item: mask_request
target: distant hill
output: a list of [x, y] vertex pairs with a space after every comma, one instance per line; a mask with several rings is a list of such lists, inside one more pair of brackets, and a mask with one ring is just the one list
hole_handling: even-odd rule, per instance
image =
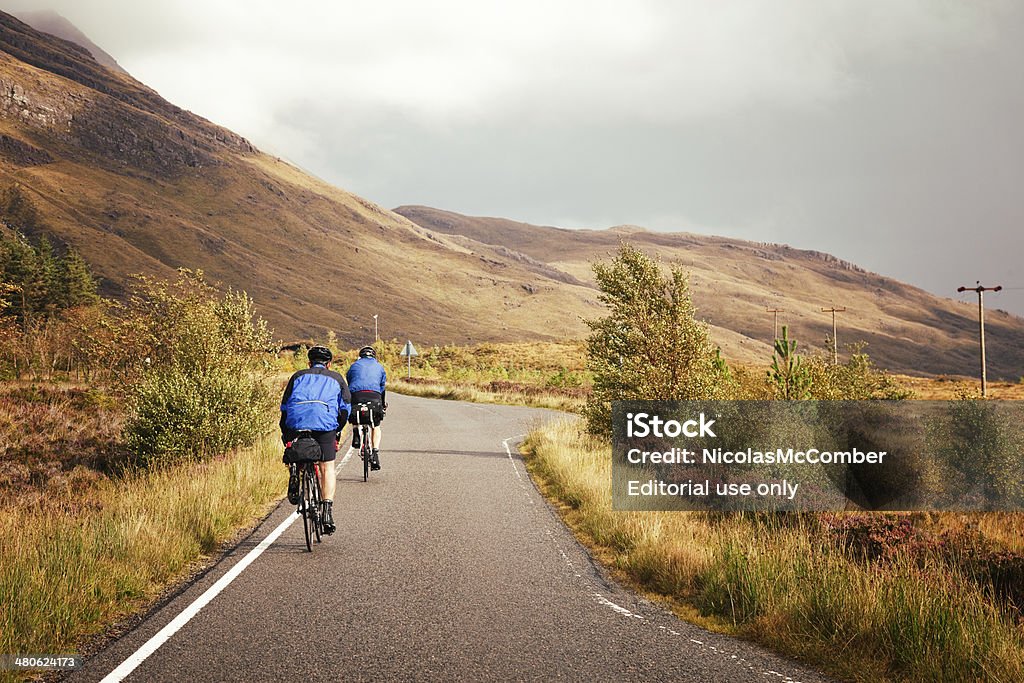
[[[421, 206], [403, 206], [393, 210], [423, 227], [456, 238], [468, 238], [499, 251], [515, 252], [588, 285], [593, 285], [590, 262], [609, 256], [623, 240], [686, 268], [691, 274], [691, 290], [698, 314], [712, 325], [712, 334], [729, 357], [765, 363], [771, 359], [772, 317], [766, 307], [785, 309], [778, 319], [802, 345], [825, 350], [825, 337], [832, 337], [831, 316], [821, 308], [847, 307], [837, 318], [839, 344], [867, 341], [867, 351], [881, 366], [913, 374], [977, 374], [977, 305], [935, 296], [918, 288], [870, 272], [828, 254], [778, 245], [684, 233], [650, 232], [631, 225], [602, 230], [573, 230], [536, 226], [498, 218], [471, 217]], [[986, 343], [990, 375], [1017, 381], [1024, 373], [1024, 319], [999, 311], [986, 310]]]
[[[818, 308], [835, 303], [850, 308], [840, 319], [840, 342], [867, 339], [872, 356], [888, 367], [909, 372], [973, 374], [975, 365], [974, 309], [859, 269], [824, 254], [696, 235], [651, 233], [631, 226], [595, 231], [538, 227], [497, 219], [478, 219], [415, 206], [391, 212], [261, 152], [241, 136], [171, 104], [127, 74], [104, 66], [80, 43], [43, 32], [0, 12], [0, 186], [17, 184], [39, 209], [51, 238], [75, 246], [103, 279], [104, 292], [120, 296], [131, 273], [171, 276], [178, 267], [199, 268], [221, 286], [246, 289], [283, 340], [322, 336], [330, 328], [348, 345], [372, 340], [374, 313], [379, 315], [381, 336], [426, 344], [579, 338], [588, 332], [583, 319], [602, 315], [588, 261], [607, 256], [624, 239], [690, 267], [695, 301], [728, 357], [764, 363], [770, 359], [771, 318], [763, 310], [766, 303], [788, 309], [782, 317], [802, 343], [821, 346], [831, 322]], [[992, 312], [987, 329], [992, 376], [1017, 379], [1024, 371], [1024, 320]]]

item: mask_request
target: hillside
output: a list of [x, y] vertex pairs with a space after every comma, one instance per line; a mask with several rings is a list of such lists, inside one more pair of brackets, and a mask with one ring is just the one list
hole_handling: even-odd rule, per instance
[[536, 272], [512, 257], [483, 256], [358, 197], [327, 184], [274, 157], [263, 154], [240, 136], [176, 107], [130, 76], [105, 69], [79, 46], [35, 30], [8, 15], [0, 14], [0, 185], [19, 184], [40, 210], [53, 237], [78, 248], [102, 278], [106, 293], [120, 294], [131, 272], [168, 275], [177, 267], [202, 268], [212, 280], [249, 291], [281, 338], [321, 335], [331, 327], [345, 343], [364, 343], [373, 332], [372, 314], [379, 313], [381, 334], [430, 344], [501, 338], [554, 338], [580, 330], [579, 313], [593, 314], [597, 307], [578, 304], [592, 293], [585, 286], [539, 284]]
[[[977, 371], [977, 305], [938, 297], [918, 288], [867, 271], [828, 254], [777, 245], [692, 234], [651, 232], [630, 225], [604, 230], [571, 230], [531, 225], [498, 218], [476, 218], [419, 206], [403, 206], [394, 210], [428, 229], [457, 238], [468, 238], [498, 250], [513, 250], [591, 286], [590, 262], [612, 253], [623, 240], [685, 267], [691, 274], [691, 288], [698, 315], [711, 323], [713, 336], [731, 358], [764, 362], [771, 357], [772, 317], [766, 307], [785, 309], [778, 319], [802, 345], [825, 349], [825, 338], [832, 335], [830, 314], [821, 312], [822, 307], [847, 307], [837, 318], [839, 344], [867, 341], [869, 353], [881, 366], [909, 373], [975, 375]], [[986, 313], [986, 341], [989, 375], [1016, 381], [1024, 374], [1024, 320], [1004, 312], [990, 309]]]
[[[583, 319], [601, 315], [588, 261], [610, 254], [624, 237], [692, 269], [694, 299], [728, 357], [765, 363], [770, 357], [771, 320], [763, 306], [778, 305], [800, 341], [820, 346], [831, 325], [819, 309], [834, 302], [850, 309], [840, 317], [840, 342], [865, 339], [873, 356], [886, 366], [908, 372], [973, 374], [975, 365], [974, 309], [861, 270], [827, 255], [704, 236], [652, 233], [631, 227], [591, 232], [538, 227], [496, 219], [476, 219], [414, 206], [392, 212], [310, 176], [294, 166], [259, 151], [245, 138], [175, 106], [125, 73], [105, 68], [88, 50], [0, 13], [0, 187], [17, 183], [42, 213], [47, 234], [77, 248], [102, 278], [105, 293], [121, 295], [132, 272], [169, 276], [178, 267], [200, 268], [217, 284], [248, 290], [281, 339], [320, 336], [332, 328], [344, 343], [355, 345], [372, 339], [375, 312], [384, 338], [409, 338], [420, 344], [577, 338], [587, 333]], [[1024, 320], [992, 312], [987, 330], [992, 377], [1019, 378], [1024, 372]]]

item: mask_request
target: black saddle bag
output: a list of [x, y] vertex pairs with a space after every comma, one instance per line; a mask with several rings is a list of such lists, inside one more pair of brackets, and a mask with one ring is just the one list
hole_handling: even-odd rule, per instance
[[318, 441], [310, 435], [301, 435], [295, 439], [286, 446], [283, 457], [283, 463], [288, 464], [316, 461], [322, 460], [322, 450]]

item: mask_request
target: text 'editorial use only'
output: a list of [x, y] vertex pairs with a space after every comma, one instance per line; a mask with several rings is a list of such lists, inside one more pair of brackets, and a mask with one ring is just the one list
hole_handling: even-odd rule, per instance
[[906, 510], [1024, 510], [1024, 405], [1016, 401], [613, 401], [613, 505], [616, 510], [761, 511]]

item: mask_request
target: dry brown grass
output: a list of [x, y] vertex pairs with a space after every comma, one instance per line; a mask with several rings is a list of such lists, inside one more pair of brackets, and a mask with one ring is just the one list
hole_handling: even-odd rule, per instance
[[203, 464], [190, 464], [124, 478], [91, 480], [87, 491], [69, 490], [59, 497], [46, 495], [31, 503], [0, 507], [0, 542], [5, 550], [0, 556], [0, 653], [76, 652], [86, 638], [113, 622], [144, 607], [171, 584], [184, 578], [240, 529], [257, 521], [285, 491], [286, 473], [280, 462], [279, 440], [270, 437], [261, 444]]
[[[150, 602], [169, 585], [185, 577], [240, 529], [255, 522], [285, 492], [286, 472], [280, 463], [280, 445], [276, 437], [268, 437], [256, 446], [202, 463], [193, 462], [149, 472], [131, 469], [120, 438], [124, 417], [121, 404], [99, 391], [75, 385], [8, 383], [0, 385], [0, 558], [0, 653], [76, 652], [86, 638]], [[0, 681], [11, 676], [0, 671]]]
[[[580, 432], [578, 421], [550, 424], [531, 433], [524, 445], [529, 472], [562, 510], [563, 517], [579, 538], [624, 581], [671, 605], [681, 616], [716, 630], [741, 635], [821, 666], [833, 674], [851, 680], [1015, 681], [1024, 679], [1024, 637], [1013, 598], [1020, 605], [1020, 556], [1008, 564], [1005, 552], [1020, 544], [1018, 539], [1002, 547], [1003, 540], [1022, 528], [1022, 515], [939, 515], [909, 516], [704, 514], [671, 512], [616, 512], [611, 509], [611, 447]], [[1007, 567], [1018, 572], [1009, 584], [1004, 581]], [[866, 559], [862, 548], [876, 548], [872, 559]]]
[[15, 504], [30, 504], [42, 498], [63, 500], [85, 498], [96, 482], [124, 462], [124, 450], [120, 443], [124, 417], [120, 406], [111, 398], [98, 391], [71, 384], [0, 382], [0, 507]]
[[[980, 395], [980, 380], [963, 377], [945, 376], [931, 378], [896, 375], [895, 379], [913, 391], [915, 398], [925, 400], [954, 400], [963, 395]], [[987, 391], [989, 398], [997, 400], [1024, 400], [1024, 382], [989, 381], [987, 385]]]

